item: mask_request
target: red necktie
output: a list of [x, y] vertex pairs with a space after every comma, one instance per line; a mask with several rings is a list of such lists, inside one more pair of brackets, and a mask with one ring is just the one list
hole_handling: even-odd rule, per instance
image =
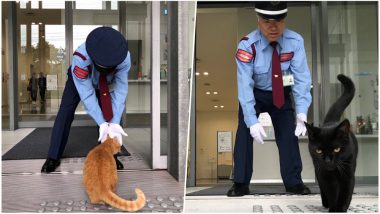
[[107, 77], [106, 79], [107, 74], [103, 73], [100, 74], [99, 84], [100, 96], [99, 95], [101, 106], [102, 112], [105, 119], [108, 122], [112, 119], [113, 115], [111, 99], [107, 82]]
[[284, 104], [284, 90], [283, 83], [282, 74], [279, 56], [277, 50], [276, 51], [277, 42], [272, 42], [269, 44], [273, 47], [272, 64], [272, 91], [273, 103], [277, 108], [281, 108]]

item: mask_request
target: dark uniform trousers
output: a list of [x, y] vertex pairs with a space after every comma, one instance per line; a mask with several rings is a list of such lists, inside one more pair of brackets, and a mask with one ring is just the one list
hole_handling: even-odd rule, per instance
[[[274, 129], [276, 142], [279, 151], [280, 161], [280, 169], [283, 182], [286, 187], [291, 187], [302, 182], [301, 176], [302, 166], [298, 143], [298, 139], [295, 135], [295, 117], [290, 96], [291, 88], [289, 87], [284, 87], [285, 99], [285, 103], [283, 107], [279, 109], [273, 105], [272, 96], [272, 92], [260, 90], [255, 88], [254, 90], [254, 94], [256, 102], [255, 109], [258, 117], [261, 112], [268, 112], [271, 118]], [[239, 103], [239, 122], [236, 137], [234, 152], [234, 182], [237, 183], [249, 184], [251, 179], [253, 169], [253, 139], [250, 134], [250, 129], [246, 126], [242, 109]], [[257, 160], [265, 167], [266, 163], [261, 160]]]
[[[67, 73], [68, 77], [63, 94], [61, 104], [54, 124], [52, 133], [51, 138], [51, 142], [50, 147], [48, 153], [48, 157], [56, 160], [61, 158], [68, 140], [71, 125], [75, 115], [75, 111], [80, 101], [80, 97], [73, 81], [72, 73], [70, 67]], [[100, 91], [96, 90], [96, 96], [99, 97], [99, 92]]]

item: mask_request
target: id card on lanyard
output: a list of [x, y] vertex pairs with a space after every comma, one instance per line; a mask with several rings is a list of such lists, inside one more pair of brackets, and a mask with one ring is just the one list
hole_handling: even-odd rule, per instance
[[294, 77], [292, 73], [288, 71], [283, 71], [283, 85], [284, 87], [289, 86], [295, 85], [294, 84]]

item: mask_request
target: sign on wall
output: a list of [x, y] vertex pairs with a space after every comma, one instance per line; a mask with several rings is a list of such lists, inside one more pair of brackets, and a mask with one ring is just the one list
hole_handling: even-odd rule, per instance
[[232, 152], [232, 132], [228, 131], [218, 131], [217, 134], [217, 138], [218, 152]]
[[48, 91], [57, 90], [57, 75], [46, 75], [47, 87], [47, 89]]

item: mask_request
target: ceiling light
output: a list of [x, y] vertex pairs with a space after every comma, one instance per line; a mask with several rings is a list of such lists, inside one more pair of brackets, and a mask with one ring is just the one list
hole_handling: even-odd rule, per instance
[[219, 93], [216, 91], [214, 91], [213, 94], [216, 95]]
[[222, 105], [219, 107], [224, 108], [224, 106]]
[[209, 73], [207, 72], [203, 72], [203, 75], [209, 75]]
[[194, 73], [198, 76], [200, 73], [198, 72]]
[[217, 104], [216, 106], [215, 104], [214, 108], [218, 108]]
[[211, 94], [208, 90], [206, 93], [207, 95]]

